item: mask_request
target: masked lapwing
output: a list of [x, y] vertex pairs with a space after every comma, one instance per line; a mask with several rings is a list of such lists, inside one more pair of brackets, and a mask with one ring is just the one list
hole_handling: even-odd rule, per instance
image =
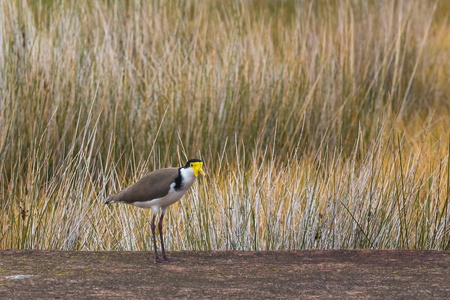
[[[176, 168], [168, 168], [156, 170], [146, 175], [135, 183], [112, 196], [104, 204], [117, 203], [124, 203], [133, 205], [142, 208], [151, 208], [153, 212], [152, 222], [151, 226], [153, 239], [155, 256], [154, 262], [167, 262], [175, 259], [168, 258], [165, 253], [162, 230], [163, 226], [163, 218], [168, 207], [176, 202], [181, 198], [197, 179], [199, 173], [204, 176], [203, 165], [202, 160], [196, 159], [190, 159], [184, 167]], [[155, 224], [155, 218], [160, 208], [161, 214], [158, 226], [160, 236], [162, 252], [162, 258], [158, 257], [155, 234], [156, 225]]]

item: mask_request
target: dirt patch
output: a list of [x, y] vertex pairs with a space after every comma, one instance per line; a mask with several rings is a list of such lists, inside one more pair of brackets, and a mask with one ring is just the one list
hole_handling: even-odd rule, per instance
[[176, 252], [169, 255], [179, 257], [178, 261], [165, 264], [154, 264], [152, 252], [80, 252], [56, 251], [0, 250], [0, 298], [38, 298], [99, 297], [106, 298], [115, 297], [138, 298], [262, 298], [343, 298], [347, 299], [376, 298], [414, 298], [418, 299], [431, 298], [450, 298], [450, 252], [436, 251], [334, 250], [326, 251], [312, 250], [261, 252], [217, 251], [209, 252]]

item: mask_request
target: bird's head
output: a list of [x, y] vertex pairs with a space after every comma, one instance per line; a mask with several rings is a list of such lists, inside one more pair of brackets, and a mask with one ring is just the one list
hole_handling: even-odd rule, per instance
[[203, 167], [203, 163], [201, 160], [197, 159], [192, 159], [188, 161], [184, 167], [185, 168], [192, 168], [196, 177], [198, 176], [198, 173], [202, 174], [200, 175], [205, 175], [205, 174], [202, 167]]

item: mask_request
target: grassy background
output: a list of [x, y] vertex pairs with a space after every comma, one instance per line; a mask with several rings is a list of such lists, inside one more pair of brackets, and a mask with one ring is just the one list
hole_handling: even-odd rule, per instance
[[168, 249], [244, 249], [349, 248], [450, 249], [449, 179], [450, 73], [450, 4], [446, 1], [195, 1], [0, 1], [0, 248], [74, 249], [87, 250], [150, 250], [151, 242], [148, 211], [122, 205], [103, 207], [103, 199], [156, 168], [181, 165], [189, 158], [202, 158], [208, 174], [177, 204], [170, 208], [165, 226]]

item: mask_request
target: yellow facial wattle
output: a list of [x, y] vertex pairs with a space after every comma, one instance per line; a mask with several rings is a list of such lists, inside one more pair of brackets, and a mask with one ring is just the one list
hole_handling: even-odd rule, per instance
[[200, 175], [205, 175], [205, 174], [202, 168], [203, 164], [202, 162], [195, 162], [191, 164], [191, 168], [192, 167], [194, 171], [194, 175], [197, 177], [198, 177], [198, 173], [202, 174]]

